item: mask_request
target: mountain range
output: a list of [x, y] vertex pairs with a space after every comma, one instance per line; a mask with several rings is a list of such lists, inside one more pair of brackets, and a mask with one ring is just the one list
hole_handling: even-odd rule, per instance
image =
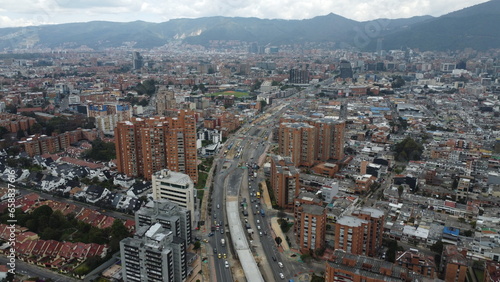
[[175, 41], [207, 46], [211, 40], [237, 40], [257, 43], [262, 46], [268, 46], [285, 44], [322, 43], [335, 42], [333, 48], [342, 48], [353, 47], [359, 50], [372, 51], [379, 49], [399, 49], [403, 47], [416, 48], [423, 50], [460, 50], [467, 48], [482, 50], [500, 47], [500, 0], [493, 0], [438, 17], [424, 16], [400, 19], [381, 19], [359, 22], [332, 13], [327, 15], [301, 20], [287, 20], [216, 16], [193, 19], [176, 19], [161, 23], [138, 21], [124, 23], [100, 21], [12, 28], [0, 28], [0, 50], [8, 50], [27, 47], [74, 48], [85, 46], [99, 50], [105, 48], [122, 46], [133, 42], [135, 48], [153, 48]]

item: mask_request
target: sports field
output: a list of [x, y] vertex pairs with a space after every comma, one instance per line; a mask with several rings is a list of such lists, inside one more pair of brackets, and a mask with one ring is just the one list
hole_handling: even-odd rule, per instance
[[232, 91], [221, 91], [223, 92], [218, 92], [205, 95], [208, 96], [212, 96], [229, 95], [233, 95], [237, 98], [246, 97], [250, 95], [246, 92]]

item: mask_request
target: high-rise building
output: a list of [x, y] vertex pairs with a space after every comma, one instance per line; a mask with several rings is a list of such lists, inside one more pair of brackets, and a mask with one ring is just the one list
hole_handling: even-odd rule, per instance
[[[304, 143], [300, 145], [308, 145], [308, 150], [312, 152], [314, 159], [318, 161], [337, 160], [341, 160], [344, 156], [344, 143], [345, 121], [331, 118], [310, 118], [299, 115], [285, 116], [279, 121], [282, 123], [306, 123], [315, 128], [314, 133], [314, 143]], [[282, 134], [281, 124], [279, 133]], [[280, 141], [279, 145], [282, 145]], [[281, 153], [281, 146], [280, 151]]]
[[132, 177], [143, 177], [147, 179], [151, 179], [153, 173], [166, 168], [170, 170], [183, 173], [188, 174], [196, 184], [198, 175], [197, 166], [196, 131], [196, 118], [192, 111], [178, 111], [176, 117], [133, 118], [129, 121], [119, 122], [115, 130], [115, 139], [118, 171]]
[[159, 222], [151, 226], [144, 226], [138, 229], [133, 238], [129, 238], [123, 239], [120, 243], [120, 250], [122, 265], [122, 273], [124, 282], [135, 281], [133, 282], [154, 281], [162, 282], [171, 281], [184, 281], [188, 274], [186, 259], [186, 244], [184, 240], [174, 236], [173, 232], [165, 230]]
[[340, 78], [344, 79], [351, 78], [352, 80], [353, 76], [353, 73], [352, 66], [350, 62], [345, 60], [342, 60], [339, 65], [340, 73]]
[[296, 84], [308, 84], [309, 82], [309, 72], [308, 70], [300, 69], [291, 69], [289, 73], [289, 83]]
[[144, 226], [149, 226], [159, 222], [165, 230], [166, 229], [173, 232], [174, 236], [181, 238], [185, 241], [188, 246], [192, 241], [192, 215], [191, 211], [185, 208], [181, 207], [175, 203], [167, 200], [150, 201], [147, 205], [138, 210], [135, 214], [136, 230]]
[[299, 193], [299, 181], [300, 171], [295, 167], [293, 163], [289, 157], [285, 157], [274, 155], [271, 158], [271, 184], [276, 200], [278, 206], [282, 208], [288, 209], [292, 209], [293, 207], [295, 197], [297, 197]]
[[139, 52], [134, 52], [133, 55], [133, 69], [136, 70], [141, 69], [143, 65], [143, 59]]
[[393, 282], [397, 282], [424, 281], [422, 276], [396, 264], [386, 261], [374, 258], [348, 253], [341, 250], [335, 250], [332, 256], [332, 259], [326, 263], [325, 278], [325, 282], [349, 281], [356, 282], [366, 281], [373, 282], [384, 282], [388, 281]]
[[295, 222], [294, 227], [296, 230], [298, 238], [299, 247], [302, 253], [308, 253], [312, 250], [321, 250], [325, 245], [326, 223], [326, 209], [320, 205], [308, 204], [300, 204], [295, 207]]
[[174, 91], [170, 90], [165, 86], [160, 86], [156, 95], [156, 108], [157, 114], [161, 116], [165, 115], [167, 110], [176, 108], [176, 104], [175, 95]]
[[349, 253], [360, 255], [368, 255], [369, 247], [369, 238], [371, 233], [370, 222], [353, 216], [344, 216], [339, 218], [335, 224], [335, 236], [334, 243], [335, 249], [339, 249]]
[[316, 147], [316, 128], [306, 123], [294, 122], [296, 123], [281, 123], [279, 127], [279, 151], [280, 155], [290, 157], [295, 166], [303, 166], [310, 167], [314, 165], [315, 161], [315, 152], [314, 148]]
[[195, 202], [194, 183], [187, 174], [171, 171], [166, 168], [154, 173], [152, 177], [152, 184], [153, 200], [169, 200], [184, 208], [188, 209], [193, 215], [195, 211]]
[[366, 255], [371, 256], [376, 256], [377, 252], [382, 245], [384, 223], [385, 219], [385, 215], [383, 211], [375, 208], [364, 207], [361, 210], [357, 210], [352, 213], [352, 216], [368, 221], [370, 230], [369, 235], [367, 234], [368, 245], [368, 249]]
[[446, 244], [443, 249], [440, 266], [444, 271], [445, 281], [456, 281], [461, 282], [466, 281], [467, 272], [468, 266], [468, 262], [464, 254], [466, 254], [466, 251], [460, 252], [456, 245], [450, 245]]

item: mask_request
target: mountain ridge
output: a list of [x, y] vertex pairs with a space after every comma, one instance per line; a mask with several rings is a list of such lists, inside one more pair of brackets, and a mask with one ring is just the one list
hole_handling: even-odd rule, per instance
[[342, 48], [349, 47], [365, 51], [372, 51], [380, 48], [387, 49], [397, 49], [402, 47], [417, 48], [424, 50], [454, 50], [466, 48], [472, 48], [481, 50], [500, 47], [500, 31], [494, 27], [500, 26], [500, 0], [492, 0], [487, 2], [449, 13], [440, 17], [424, 16], [394, 19], [379, 19], [359, 22], [333, 13], [302, 20], [264, 19], [253, 17], [232, 17], [216, 16], [191, 19], [187, 18], [174, 19], [160, 23], [141, 21], [123, 22], [97, 21], [13, 28], [0, 28], [0, 50], [9, 50], [29, 47], [74, 48], [85, 46], [98, 50], [105, 48], [122, 46], [126, 43], [135, 42], [134, 48], [154, 48], [176, 41], [207, 46], [214, 40], [238, 40], [248, 42], [256, 42], [260, 45], [273, 45], [334, 42], [334, 48]]

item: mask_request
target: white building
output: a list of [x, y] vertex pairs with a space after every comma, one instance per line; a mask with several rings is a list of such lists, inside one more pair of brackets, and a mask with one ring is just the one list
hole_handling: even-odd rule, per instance
[[160, 170], [152, 175], [152, 187], [154, 200], [167, 199], [181, 206], [190, 210], [192, 215], [194, 214], [195, 208], [195, 201], [194, 184], [189, 175], [182, 173], [171, 171], [167, 169]]

